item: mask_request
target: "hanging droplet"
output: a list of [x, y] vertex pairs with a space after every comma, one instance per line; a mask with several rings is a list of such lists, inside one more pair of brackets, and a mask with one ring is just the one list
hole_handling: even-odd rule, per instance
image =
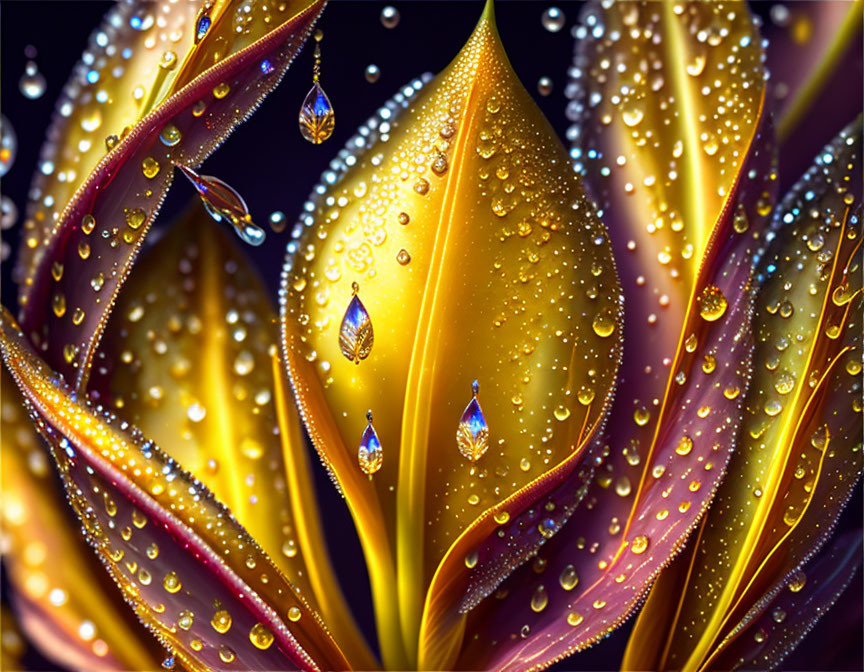
[[318, 30], [314, 33], [315, 45], [313, 73], [313, 85], [302, 103], [298, 119], [301, 135], [308, 141], [314, 144], [320, 144], [331, 136], [335, 125], [335, 115], [331, 103], [319, 83], [320, 77], [321, 56], [320, 43], [323, 36], [322, 31]]
[[192, 182], [199, 194], [205, 208], [214, 220], [218, 222], [225, 221], [233, 226], [238, 236], [250, 245], [257, 246], [262, 244], [266, 235], [265, 231], [253, 223], [245, 201], [232, 187], [215, 177], [199, 175], [186, 166], [176, 165], [179, 170]]
[[320, 85], [316, 82], [311, 88], [303, 102], [299, 116], [299, 125], [302, 136], [308, 141], [314, 144], [320, 144], [330, 137], [335, 127], [335, 116], [330, 101]]
[[15, 160], [17, 153], [17, 139], [13, 128], [10, 122], [4, 115], [0, 115], [0, 177], [4, 176], [11, 168]]
[[544, 96], [548, 96], [552, 92], [553, 88], [553, 84], [552, 79], [546, 76], [542, 76], [538, 81], [537, 88], [540, 95]]
[[359, 286], [355, 281], [352, 285], [352, 298], [342, 320], [339, 335], [340, 348], [344, 356], [357, 364], [369, 356], [374, 342], [374, 331], [370, 317], [358, 295]]
[[40, 73], [36, 64], [34, 61], [28, 61], [25, 66], [25, 70], [19, 81], [19, 91], [27, 98], [33, 100], [40, 98], [44, 93], [46, 89], [46, 81], [44, 76]]
[[489, 435], [488, 426], [478, 401], [479, 383], [475, 380], [472, 384], [473, 397], [462, 414], [457, 430], [457, 443], [460, 453], [467, 459], [472, 462], [478, 461], [488, 449], [489, 443]]
[[383, 454], [380, 442], [372, 423], [372, 413], [371, 410], [367, 412], [367, 420], [368, 424], [363, 433], [358, 451], [358, 462], [362, 471], [370, 477], [380, 469], [383, 463]]
[[275, 233], [282, 233], [285, 229], [287, 225], [287, 219], [284, 213], [280, 211], [275, 211], [270, 214], [269, 221], [271, 230]]
[[383, 8], [380, 15], [380, 19], [382, 24], [385, 28], [392, 29], [396, 27], [400, 20], [400, 12], [394, 7], [388, 5]]
[[365, 72], [365, 77], [368, 82], [373, 83], [377, 82], [380, 76], [380, 70], [378, 66], [373, 64], [371, 64], [366, 67]]

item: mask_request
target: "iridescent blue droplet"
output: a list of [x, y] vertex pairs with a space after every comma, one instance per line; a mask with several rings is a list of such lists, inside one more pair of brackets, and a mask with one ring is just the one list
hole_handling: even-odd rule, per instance
[[479, 384], [475, 380], [472, 386], [473, 396], [462, 415], [457, 430], [457, 444], [462, 455], [471, 462], [475, 462], [480, 459], [487, 450], [489, 445], [489, 430], [477, 397], [479, 390]]
[[372, 424], [371, 410], [367, 415], [368, 424], [363, 433], [358, 451], [358, 463], [362, 471], [370, 477], [380, 469], [383, 463], [383, 454], [379, 438]]
[[199, 18], [196, 29], [195, 40], [196, 44], [202, 40], [209, 30], [211, 26], [211, 20], [209, 15], [204, 15]]
[[370, 354], [374, 341], [374, 331], [370, 317], [365, 307], [357, 294], [359, 287], [357, 283], [353, 283], [352, 288], [354, 293], [342, 320], [339, 335], [339, 340], [341, 351], [346, 358], [359, 364], [360, 360], [366, 359]]

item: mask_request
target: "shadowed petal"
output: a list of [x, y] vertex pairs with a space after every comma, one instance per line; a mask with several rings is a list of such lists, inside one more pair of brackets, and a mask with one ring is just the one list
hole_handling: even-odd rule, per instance
[[71, 504], [81, 520], [88, 539], [142, 622], [191, 669], [348, 669], [349, 666], [312, 609], [226, 509], [201, 484], [128, 425], [72, 395], [57, 374], [49, 370], [31, 351], [9, 315], [4, 314], [0, 330], [4, 360], [31, 405], [34, 420], [51, 448]]
[[[618, 285], [606, 234], [552, 131], [516, 78], [501, 47], [489, 7], [460, 55], [398, 119], [386, 142], [361, 159], [313, 213], [285, 268], [283, 317], [285, 356], [295, 395], [309, 433], [352, 507], [369, 558], [370, 569], [384, 600], [392, 599], [393, 583], [374, 576], [395, 550], [401, 636], [410, 662], [417, 650], [424, 593], [442, 559], [462, 532], [493, 506], [529, 486], [583, 447], [602, 415], [615, 379], [621, 325]], [[374, 328], [374, 343], [366, 358], [345, 357], [338, 327], [356, 292]], [[478, 399], [488, 432], [488, 445], [478, 449], [473, 462], [459, 449], [459, 421], [473, 396], [472, 381], [479, 383]], [[357, 465], [357, 450], [370, 408], [383, 452], [383, 466], [370, 481]], [[468, 574], [461, 549], [440, 578], [468, 585]], [[423, 619], [436, 620], [442, 609], [457, 609], [458, 593], [428, 607]], [[420, 650], [421, 666], [442, 664], [437, 651], [429, 661]], [[434, 644], [422, 637], [423, 649]]]
[[[759, 287], [753, 331], [760, 341], [754, 359], [753, 382], [745, 404], [739, 451], [734, 455], [728, 475], [706, 520], [688, 569], [658, 585], [638, 621], [625, 663], [636, 668], [696, 670], [711, 663], [719, 645], [752, 606], [769, 597], [776, 577], [789, 575], [821, 547], [861, 473], [861, 208], [861, 127], [859, 119], [824, 150], [775, 215], [775, 235], [759, 266]], [[662, 645], [653, 634], [663, 618], [667, 621]], [[675, 613], [669, 612], [670, 595], [681, 596]]]
[[[76, 521], [72, 519], [55, 478], [48, 454], [25, 411], [21, 398], [10, 375], [4, 370], [2, 374], [2, 505], [4, 540], [3, 559], [6, 576], [12, 589], [9, 594], [26, 637], [44, 655], [65, 668], [82, 670], [155, 669], [160, 663], [158, 646], [143, 641], [143, 630], [126, 607], [80, 535]], [[3, 669], [22, 669], [21, 665], [4, 665]]]
[[[110, 308], [172, 180], [174, 163], [197, 166], [255, 109], [265, 95], [277, 84], [323, 6], [321, 0], [295, 0], [270, 9], [259, 3], [259, 12], [234, 14], [230, 5], [218, 5], [226, 15], [213, 27], [215, 38], [223, 21], [227, 31], [232, 22], [241, 21], [230, 30], [257, 38], [251, 44], [231, 53], [230, 49], [213, 65], [203, 61], [193, 80], [170, 94], [135, 124], [128, 134], [86, 175], [56, 222], [47, 222], [48, 231], [41, 235], [45, 251], [35, 256], [29, 265], [21, 297], [21, 325], [35, 346], [43, 352], [47, 362], [80, 390], [86, 383], [90, 362]], [[101, 301], [90, 290], [90, 280], [102, 273]], [[210, 36], [198, 44], [208, 50]], [[124, 28], [117, 40], [135, 27]], [[245, 44], [245, 38], [237, 40], [237, 48]]]

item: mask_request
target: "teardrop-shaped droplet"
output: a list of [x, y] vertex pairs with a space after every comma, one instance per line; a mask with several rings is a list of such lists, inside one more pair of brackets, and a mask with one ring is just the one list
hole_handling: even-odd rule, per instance
[[339, 337], [340, 348], [346, 358], [359, 364], [360, 360], [366, 359], [370, 354], [374, 340], [374, 331], [370, 317], [363, 304], [357, 295], [359, 288], [356, 282], [352, 284], [353, 296], [343, 317], [340, 328]]
[[220, 179], [210, 176], [199, 175], [186, 166], [178, 165], [182, 173], [192, 182], [199, 194], [205, 208], [214, 220], [231, 224], [240, 238], [249, 244], [255, 246], [262, 244], [266, 236], [265, 231], [253, 223], [245, 201], [235, 190]]
[[480, 459], [487, 450], [489, 445], [489, 434], [488, 427], [477, 397], [479, 390], [478, 382], [474, 380], [473, 387], [473, 397], [462, 414], [457, 431], [457, 443], [461, 454], [472, 463]]
[[299, 116], [299, 126], [302, 136], [308, 141], [314, 144], [320, 144], [329, 138], [334, 130], [335, 122], [335, 116], [331, 103], [320, 85], [316, 82], [309, 91], [302, 104]]
[[368, 423], [363, 433], [358, 451], [358, 463], [362, 471], [370, 477], [380, 469], [383, 463], [383, 454], [380, 442], [372, 423], [372, 415], [370, 410], [367, 414]]
[[46, 82], [45, 78], [39, 71], [35, 62], [29, 61], [25, 67], [25, 71], [22, 75], [19, 81], [19, 89], [26, 98], [33, 100], [40, 98], [44, 93], [46, 89]]

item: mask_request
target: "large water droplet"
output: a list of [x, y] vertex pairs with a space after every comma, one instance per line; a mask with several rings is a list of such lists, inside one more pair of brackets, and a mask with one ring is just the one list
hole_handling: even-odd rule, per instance
[[239, 237], [250, 245], [257, 246], [264, 242], [266, 235], [265, 231], [253, 223], [245, 201], [234, 189], [216, 177], [199, 175], [186, 166], [178, 165], [178, 169], [192, 182], [199, 194], [205, 208], [214, 220], [231, 224]]
[[44, 93], [46, 89], [46, 82], [45, 78], [39, 71], [36, 63], [32, 61], [28, 61], [25, 67], [25, 71], [19, 81], [19, 89], [25, 97], [32, 100], [40, 98]]
[[718, 287], [712, 285], [704, 288], [698, 299], [698, 304], [701, 317], [707, 321], [715, 321], [721, 318], [725, 314], [727, 307], [727, 301], [723, 293]]
[[473, 396], [462, 415], [457, 430], [457, 443], [460, 453], [471, 462], [475, 462], [480, 459], [487, 450], [489, 445], [489, 434], [488, 427], [477, 397], [479, 390], [479, 384], [475, 380], [472, 386]]
[[330, 137], [335, 126], [335, 115], [330, 101], [318, 82], [315, 82], [302, 103], [299, 115], [299, 127], [303, 138], [314, 144], [320, 144]]
[[367, 414], [368, 423], [363, 433], [358, 451], [358, 464], [363, 472], [371, 477], [376, 472], [380, 469], [383, 463], [383, 454], [380, 442], [372, 423], [372, 415], [370, 410]]
[[340, 325], [339, 340], [341, 351], [346, 358], [357, 363], [369, 356], [374, 342], [374, 329], [369, 315], [358, 295], [359, 287], [356, 282], [352, 284], [353, 295]]

